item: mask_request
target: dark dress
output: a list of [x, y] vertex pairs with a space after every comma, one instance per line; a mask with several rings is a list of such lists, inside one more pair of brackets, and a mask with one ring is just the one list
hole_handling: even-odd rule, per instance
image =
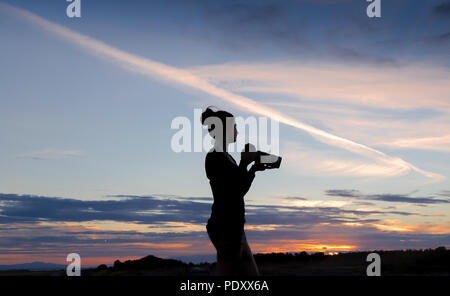
[[244, 233], [245, 213], [245, 209], [244, 196], [248, 191], [255, 176], [254, 172], [248, 172], [246, 168], [238, 166], [232, 156], [226, 152], [218, 152], [212, 151], [207, 154], [205, 162], [206, 175], [209, 179], [214, 199], [211, 215], [206, 226], [210, 238], [217, 251], [218, 257], [224, 259], [231, 259], [236, 255], [242, 244], [246, 242]]

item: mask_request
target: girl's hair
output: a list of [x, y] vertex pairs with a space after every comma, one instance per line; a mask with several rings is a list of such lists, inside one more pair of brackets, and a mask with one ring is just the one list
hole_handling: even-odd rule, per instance
[[[213, 106], [208, 106], [201, 116], [201, 121], [202, 125], [208, 126], [208, 131], [210, 132], [215, 129], [214, 128], [214, 124], [208, 124], [205, 122], [208, 118], [213, 117], [215, 117], [222, 121], [222, 126], [225, 131], [227, 117], [235, 118], [234, 117], [231, 113], [223, 110], [218, 110], [219, 109]], [[218, 109], [215, 111], [211, 108]]]

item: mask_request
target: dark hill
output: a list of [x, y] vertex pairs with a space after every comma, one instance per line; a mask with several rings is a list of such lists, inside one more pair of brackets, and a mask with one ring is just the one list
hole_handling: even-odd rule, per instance
[[150, 255], [143, 258], [136, 260], [128, 260], [122, 263], [118, 260], [115, 261], [112, 270], [135, 270], [144, 269], [165, 268], [170, 268], [185, 267], [187, 264], [181, 261], [172, 259], [164, 259], [156, 257], [152, 255]]
[[173, 259], [166, 259], [160, 258], [150, 255], [143, 258], [135, 260], [128, 260], [123, 262], [116, 260], [111, 268], [104, 265], [100, 265], [94, 270], [89, 272], [88, 275], [184, 275], [188, 273], [189, 265], [181, 261]]

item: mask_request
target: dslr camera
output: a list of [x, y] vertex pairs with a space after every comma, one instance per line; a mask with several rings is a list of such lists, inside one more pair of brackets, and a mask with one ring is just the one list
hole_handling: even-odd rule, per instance
[[249, 143], [247, 143], [243, 151], [248, 152], [252, 152], [257, 154], [257, 156], [255, 160], [255, 166], [260, 167], [266, 169], [272, 169], [279, 168], [282, 160], [282, 157], [271, 154], [261, 151], [256, 151], [256, 150], [255, 146]]

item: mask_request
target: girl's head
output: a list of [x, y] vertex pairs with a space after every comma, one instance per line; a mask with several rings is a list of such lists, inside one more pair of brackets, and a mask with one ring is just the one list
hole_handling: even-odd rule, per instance
[[235, 122], [234, 116], [230, 113], [222, 110], [218, 110], [214, 111], [210, 105], [201, 115], [201, 120], [202, 124], [208, 127], [208, 131], [211, 136], [215, 139], [216, 143], [216, 147], [222, 148], [227, 148], [228, 144], [235, 142], [238, 134]]

